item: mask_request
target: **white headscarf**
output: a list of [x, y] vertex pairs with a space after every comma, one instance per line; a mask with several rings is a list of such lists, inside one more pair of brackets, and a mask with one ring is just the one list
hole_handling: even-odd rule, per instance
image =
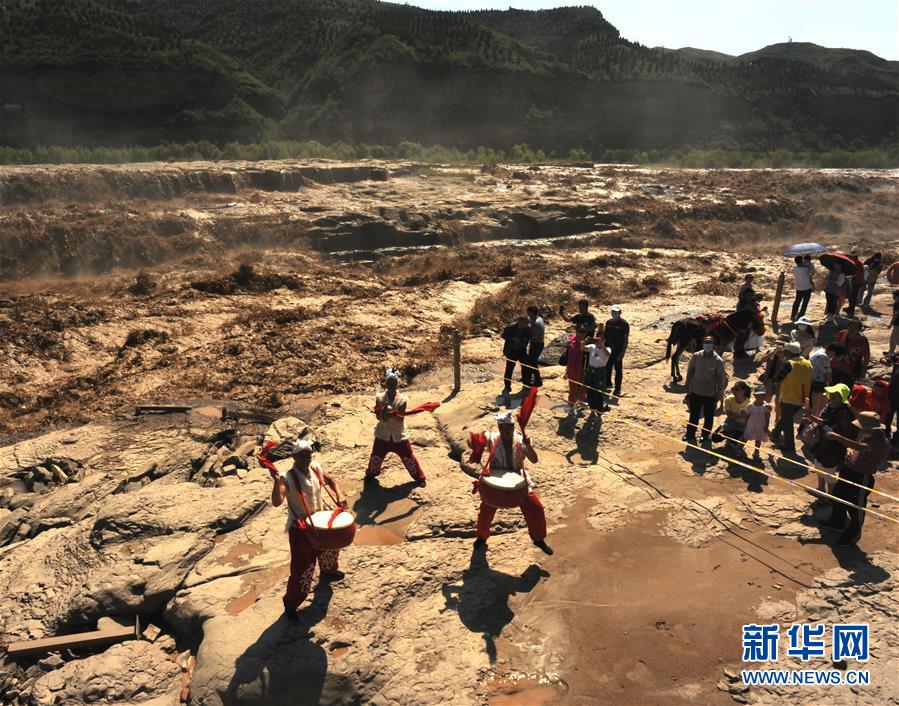
[[511, 411], [496, 413], [494, 416], [498, 424], [514, 424], [514, 419], [513, 415]]
[[402, 374], [400, 370], [392, 368], [388, 368], [385, 373], [385, 381], [392, 379], [399, 381]]
[[307, 440], [296, 440], [292, 446], [291, 450], [291, 454], [294, 455], [301, 453], [305, 451], [313, 451], [313, 445], [311, 441]]

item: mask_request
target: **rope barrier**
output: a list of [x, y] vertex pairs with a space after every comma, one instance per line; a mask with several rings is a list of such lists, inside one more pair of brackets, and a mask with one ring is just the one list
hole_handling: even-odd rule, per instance
[[[844, 505], [881, 518], [885, 520], [899, 524], [899, 518], [857, 505], [826, 492], [818, 490], [741, 461], [702, 447], [656, 431], [647, 426], [624, 419], [618, 414], [616, 420], [634, 428], [641, 429], [659, 437], [678, 443], [761, 474], [781, 481], [795, 487], [801, 488], [817, 497], [824, 497]], [[611, 395], [603, 390], [589, 386], [579, 381], [569, 380], [569, 382], [618, 399], [624, 399], [619, 396]], [[539, 371], [538, 367], [500, 355], [500, 359], [519, 364], [530, 369]], [[543, 391], [544, 396], [553, 399], [560, 399]], [[535, 386], [522, 383], [524, 387], [531, 389]], [[860, 484], [851, 483], [845, 479], [838, 480], [854, 485]], [[864, 486], [859, 486], [869, 491], [874, 490]]]
[[[789, 458], [770, 449], [768, 455], [821, 475], [827, 476], [835, 480], [839, 480], [849, 485], [863, 489], [871, 493], [899, 502], [899, 498], [889, 494], [840, 477], [830, 472], [808, 464], [802, 461]], [[568, 380], [575, 384], [600, 393], [606, 396], [620, 401], [624, 398], [605, 391], [599, 390], [578, 381]], [[736, 443], [745, 448], [748, 440], [737, 439], [720, 432], [713, 432], [714, 435]], [[678, 423], [682, 423], [666, 411], [662, 410], [669, 420]], [[534, 370], [539, 370], [539, 368], [516, 360], [523, 367], [527, 367]], [[699, 430], [700, 426], [698, 423], [693, 424], [688, 421], [687, 426], [691, 426]], [[513, 360], [504, 356], [500, 357], [507, 361]], [[813, 492], [818, 493], [823, 492], [815, 489]]]

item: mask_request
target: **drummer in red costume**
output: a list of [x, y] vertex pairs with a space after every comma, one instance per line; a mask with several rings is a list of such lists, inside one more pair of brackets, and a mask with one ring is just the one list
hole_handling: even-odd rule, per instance
[[376, 394], [375, 414], [378, 420], [375, 430], [375, 438], [365, 477], [365, 483], [374, 482], [380, 474], [386, 455], [392, 452], [399, 456], [410, 475], [419, 485], [425, 485], [426, 477], [420, 464], [413, 452], [412, 446], [405, 430], [404, 421], [407, 405], [407, 398], [397, 392], [401, 373], [397, 370], [388, 370], [385, 375], [386, 392]]
[[340, 506], [346, 507], [347, 502], [336, 481], [322, 469], [318, 462], [312, 460], [313, 447], [310, 441], [298, 440], [292, 447], [293, 467], [274, 478], [271, 499], [272, 504], [277, 508], [287, 499], [288, 519], [287, 526], [291, 556], [290, 565], [290, 574], [283, 600], [285, 617], [294, 623], [299, 620], [297, 609], [306, 598], [310, 590], [317, 560], [321, 570], [321, 580], [339, 580], [345, 575], [338, 568], [338, 550], [320, 552], [311, 547], [307, 534], [309, 530], [306, 520], [312, 513], [325, 509], [322, 500], [323, 484], [327, 486]]
[[[524, 476], [528, 484], [528, 493], [524, 502], [520, 507], [525, 519], [530, 537], [534, 544], [544, 552], [551, 555], [553, 551], [545, 541], [547, 533], [545, 514], [541, 501], [533, 490], [527, 473], [524, 468], [525, 460], [536, 463], [538, 458], [527, 435], [516, 432], [512, 412], [496, 414], [499, 432], [488, 432], [484, 434], [485, 450], [488, 454], [487, 471], [511, 470]], [[497, 509], [482, 501], [477, 518], [477, 537], [474, 548], [485, 548], [491, 532], [491, 525]]]

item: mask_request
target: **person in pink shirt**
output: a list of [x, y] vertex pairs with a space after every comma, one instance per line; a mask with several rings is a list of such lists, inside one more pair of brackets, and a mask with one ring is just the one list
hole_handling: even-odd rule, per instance
[[586, 389], [583, 384], [585, 353], [582, 349], [583, 339], [592, 332], [586, 326], [580, 326], [576, 332], [570, 336], [566, 353], [567, 359], [565, 363], [566, 367], [565, 377], [568, 382], [569, 391], [568, 396], [569, 413], [573, 415], [577, 414], [576, 405], [584, 400], [586, 396]]

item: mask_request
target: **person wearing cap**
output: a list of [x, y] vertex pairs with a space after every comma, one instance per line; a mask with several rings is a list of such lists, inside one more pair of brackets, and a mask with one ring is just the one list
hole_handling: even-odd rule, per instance
[[[621, 308], [618, 304], [611, 307], [611, 317], [605, 325], [605, 332], [606, 342], [611, 352], [610, 363], [614, 372], [614, 397], [617, 398], [621, 396], [623, 373], [623, 359], [627, 351], [629, 340], [630, 325], [621, 315]], [[606, 390], [611, 386], [611, 376], [606, 377]]]
[[806, 358], [816, 343], [817, 337], [812, 324], [812, 320], [807, 316], [803, 314], [795, 323], [795, 328], [791, 331], [790, 336], [792, 342], [800, 343], [800, 354]]
[[[832, 430], [844, 437], [854, 440], [857, 436], [857, 431], [853, 424], [857, 416], [850, 404], [850, 389], [844, 383], [825, 387], [824, 394], [826, 405], [819, 414], [812, 412], [806, 415], [807, 419]], [[820, 439], [808, 449], [816, 468], [830, 475], [818, 473], [817, 490], [830, 493], [835, 482], [834, 478], [845, 458], [847, 450], [845, 446], [823, 434]]]
[[308, 520], [311, 514], [326, 509], [322, 500], [323, 485], [330, 489], [330, 494], [340, 507], [346, 507], [347, 501], [338, 484], [313, 458], [313, 444], [305, 439], [294, 443], [291, 450], [293, 465], [289, 470], [274, 474], [271, 501], [273, 506], [278, 507], [287, 501], [288, 517], [287, 527], [290, 550], [290, 572], [285, 593], [283, 597], [284, 613], [288, 620], [295, 622], [299, 620], [297, 609], [307, 597], [311, 587], [316, 563], [320, 566], [321, 580], [339, 580], [345, 577], [338, 564], [339, 550], [321, 551], [312, 548], [308, 538], [309, 527]]
[[795, 290], [795, 296], [790, 317], [791, 321], [796, 321], [797, 317], [801, 317], [805, 315], [813, 291], [812, 276], [814, 268], [810, 260], [806, 261], [802, 256], [797, 255], [794, 259], [795, 264], [793, 271]]
[[[547, 532], [544, 508], [538, 496], [533, 490], [530, 479], [525, 469], [525, 462], [538, 463], [538, 457], [531, 444], [531, 440], [526, 434], [516, 432], [512, 412], [506, 412], [495, 415], [499, 431], [484, 433], [485, 451], [489, 454], [485, 470], [487, 474], [493, 471], [513, 471], [523, 476], [527, 481], [529, 493], [520, 508], [525, 520], [529, 535], [534, 545], [547, 554], [553, 554], [553, 550], [549, 547], [545, 540]], [[484, 548], [491, 533], [491, 526], [497, 509], [481, 501], [477, 519], [477, 538], [474, 545], [476, 549]]]
[[861, 412], [853, 423], [858, 431], [858, 439], [852, 440], [827, 429], [826, 436], [845, 446], [849, 451], [846, 459], [839, 471], [838, 478], [831, 495], [857, 507], [851, 507], [835, 500], [831, 501], [831, 518], [821, 524], [824, 528], [843, 531], [836, 543], [840, 547], [854, 546], [860, 539], [864, 522], [864, 513], [870, 489], [875, 486], [874, 475], [887, 460], [891, 451], [891, 445], [885, 434], [878, 415], [874, 412]]
[[374, 483], [381, 472], [383, 463], [387, 454], [394, 453], [398, 456], [414, 481], [421, 485], [426, 485], [426, 477], [420, 464], [414, 454], [412, 446], [405, 429], [404, 420], [408, 398], [398, 393], [400, 373], [396, 370], [388, 370], [385, 376], [385, 391], [376, 395], [375, 406], [375, 414], [378, 420], [375, 429], [375, 438], [365, 476], [365, 483]]
[[832, 383], [832, 370], [829, 355], [825, 348], [815, 347], [809, 353], [808, 358], [812, 368], [812, 379], [811, 386], [810, 407], [811, 413], [817, 416], [827, 403], [827, 399], [825, 395], [825, 388]]
[[715, 343], [713, 337], [709, 336], [703, 339], [703, 350], [695, 353], [691, 358], [688, 366], [685, 384], [687, 391], [686, 401], [689, 409], [689, 420], [683, 440], [689, 443], [695, 443], [700, 415], [704, 418], [702, 433], [702, 443], [709, 443], [717, 401], [722, 402], [727, 388], [728, 380], [723, 359], [715, 351]]
[[852, 382], [865, 376], [871, 356], [870, 346], [868, 340], [862, 333], [862, 322], [854, 318], [848, 324], [847, 328], [840, 331], [836, 334], [835, 343], [844, 345], [851, 363]]
[[784, 376], [780, 383], [778, 398], [780, 406], [780, 413], [779, 418], [771, 434], [771, 440], [785, 452], [795, 453], [794, 427], [795, 417], [805, 405], [811, 391], [811, 381], [812, 371], [810, 362], [800, 356], [800, 347], [798, 343], [792, 342], [785, 345], [783, 350], [785, 361], [783, 370]]

